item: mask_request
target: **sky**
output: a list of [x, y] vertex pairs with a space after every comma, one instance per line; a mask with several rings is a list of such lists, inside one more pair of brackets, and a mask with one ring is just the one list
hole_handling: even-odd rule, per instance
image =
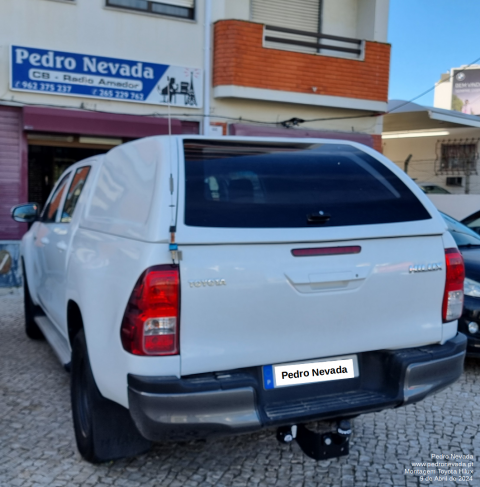
[[[441, 74], [453, 68], [468, 64], [480, 57], [480, 0], [390, 0], [388, 40], [392, 45], [391, 58], [389, 99], [410, 100], [433, 86], [440, 78]], [[422, 105], [433, 106], [433, 91], [415, 101]]]

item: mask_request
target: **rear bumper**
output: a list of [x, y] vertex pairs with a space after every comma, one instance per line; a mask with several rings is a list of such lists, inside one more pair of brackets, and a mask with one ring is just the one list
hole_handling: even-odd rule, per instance
[[359, 414], [382, 410], [416, 402], [456, 381], [462, 373], [467, 341], [462, 333], [442, 345], [434, 345], [402, 350], [371, 352], [358, 354], [360, 374], [358, 378], [267, 390], [263, 388], [262, 367], [256, 367], [179, 378], [171, 377], [160, 377], [128, 376], [128, 390], [130, 414], [142, 435], [152, 441], [185, 440], [249, 432], [265, 427], [303, 423], [312, 421], [351, 417]]

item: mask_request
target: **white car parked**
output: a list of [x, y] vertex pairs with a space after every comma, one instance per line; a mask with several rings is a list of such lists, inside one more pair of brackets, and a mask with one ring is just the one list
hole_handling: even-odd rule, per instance
[[[463, 261], [442, 217], [416, 184], [383, 155], [354, 142], [306, 139], [170, 137], [158, 136], [132, 142], [69, 167], [60, 178], [41, 214], [34, 202], [12, 209], [15, 220], [34, 222], [22, 241], [21, 252], [24, 269], [26, 333], [32, 338], [46, 338], [71, 374], [73, 419], [78, 448], [87, 461], [99, 462], [145, 452], [151, 441], [184, 440], [253, 431], [265, 427], [280, 427], [278, 437], [284, 442], [296, 438], [304, 452], [317, 459], [348, 453], [349, 417], [413, 403], [455, 381], [462, 373], [467, 339], [456, 330], [463, 303]], [[303, 425], [316, 420], [339, 420], [338, 430], [319, 435]]]

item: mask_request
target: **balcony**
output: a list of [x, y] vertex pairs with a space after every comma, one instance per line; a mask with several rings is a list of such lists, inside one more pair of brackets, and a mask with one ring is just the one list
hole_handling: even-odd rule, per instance
[[343, 57], [360, 60], [363, 60], [364, 48], [364, 43], [360, 40], [351, 38], [315, 33], [275, 26], [268, 25], [264, 25], [264, 30], [263, 45], [267, 48], [274, 48], [284, 50], [292, 50], [298, 52], [303, 52], [326, 55], [332, 55], [336, 57]]
[[237, 20], [223, 20], [215, 23], [213, 82], [215, 98], [241, 98], [364, 110], [385, 111], [388, 97], [390, 50], [389, 44], [301, 31]]

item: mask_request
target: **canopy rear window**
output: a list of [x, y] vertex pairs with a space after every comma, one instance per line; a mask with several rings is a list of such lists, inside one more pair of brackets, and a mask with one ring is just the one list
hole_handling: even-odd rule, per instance
[[345, 144], [265, 143], [252, 143], [185, 140], [186, 201], [185, 224], [190, 226], [244, 228], [268, 228], [323, 227], [391, 223], [422, 220], [432, 217], [406, 185], [378, 160], [356, 148]]

